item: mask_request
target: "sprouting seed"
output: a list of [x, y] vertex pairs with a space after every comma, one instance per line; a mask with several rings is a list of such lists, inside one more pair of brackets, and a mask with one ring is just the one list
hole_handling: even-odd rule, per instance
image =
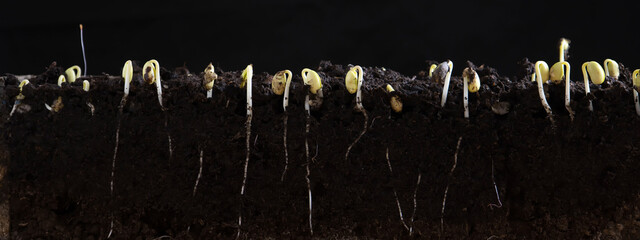
[[[394, 112], [398, 113], [402, 112], [403, 107], [403, 103], [399, 95], [395, 94], [394, 93], [391, 97], [390, 102], [391, 107]], [[391, 94], [391, 93], [395, 92], [394, 88], [389, 84], [387, 84], [386, 87], [387, 92]]]
[[428, 73], [429, 78], [432, 78], [433, 77], [433, 73], [435, 69], [436, 69], [438, 65], [434, 64], [431, 64], [429, 70], [429, 75]]
[[611, 76], [613, 79], [617, 80], [620, 74], [619, 65], [617, 62], [611, 59], [606, 59], [604, 62], [604, 66], [605, 76]]
[[549, 68], [546, 62], [542, 61], [537, 61], [534, 66], [535, 70], [534, 74], [532, 76], [532, 81], [537, 81], [538, 91], [541, 102], [552, 124], [554, 123], [552, 116], [552, 112], [551, 108], [546, 99], [544, 91], [543, 83], [549, 81]]
[[441, 107], [444, 107], [445, 104], [447, 99], [450, 81], [451, 76], [453, 68], [453, 64], [452, 61], [448, 60], [447, 62], [444, 62], [438, 65], [438, 66], [434, 71], [434, 76], [437, 82], [444, 77], [444, 83], [441, 100]]
[[[582, 72], [583, 72], [585, 92], [588, 96], [590, 92], [589, 77], [594, 84], [599, 85], [603, 83], [605, 79], [605, 75], [604, 71], [602, 67], [599, 63], [594, 61], [592, 61], [583, 63], [582, 68]], [[589, 110], [593, 112], [593, 105], [591, 100], [589, 100]]]
[[215, 72], [214, 66], [213, 66], [211, 62], [206, 68], [204, 71], [203, 85], [204, 87], [207, 91], [207, 98], [211, 98], [212, 96], [213, 88], [215, 81], [218, 77], [218, 76]]
[[463, 101], [464, 113], [464, 117], [468, 119], [469, 117], [468, 97], [468, 93], [470, 92], [474, 93], [478, 91], [481, 85], [479, 77], [476, 71], [468, 67], [463, 70]]
[[355, 109], [363, 114], [364, 120], [364, 124], [363, 129], [359, 135], [354, 141], [347, 149], [345, 156], [345, 160], [347, 160], [349, 155], [352, 148], [360, 139], [366, 132], [368, 127], [368, 115], [366, 110], [362, 104], [362, 94], [361, 87], [363, 83], [363, 77], [364, 73], [362, 68], [359, 66], [353, 66], [348, 72], [345, 77], [345, 84], [348, 92], [352, 94], [356, 93], [356, 104]]
[[79, 66], [75, 65], [66, 70], [65, 73], [68, 83], [74, 83], [78, 77], [80, 77], [82, 71], [81, 70]]
[[60, 87], [63, 85], [61, 84], [67, 82], [66, 77], [64, 75], [60, 75], [58, 78], [57, 85]]

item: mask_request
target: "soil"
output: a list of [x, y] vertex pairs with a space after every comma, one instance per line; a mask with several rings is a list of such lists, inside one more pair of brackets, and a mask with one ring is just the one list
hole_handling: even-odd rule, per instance
[[[571, 90], [575, 119], [572, 123], [564, 106], [564, 84], [546, 86], [556, 125], [552, 125], [538, 98], [537, 85], [529, 79], [532, 63], [524, 59], [518, 76], [506, 78], [489, 66], [475, 66], [483, 84], [478, 93], [470, 94], [470, 119], [463, 119], [462, 80], [457, 76], [452, 77], [447, 103], [440, 108], [442, 84], [433, 81], [423, 73], [409, 77], [381, 67], [364, 67], [363, 104], [369, 115], [369, 129], [344, 160], [346, 149], [362, 131], [364, 117], [355, 108], [355, 95], [347, 93], [343, 80], [349, 66], [321, 62], [317, 70], [323, 80], [323, 106], [310, 114], [309, 152], [313, 159], [310, 176], [313, 195], [313, 237], [323, 239], [367, 238], [386, 239], [634, 239], [640, 238], [640, 180], [640, 123], [633, 106], [630, 73], [625, 67], [619, 80], [608, 78], [605, 84], [593, 87], [590, 97], [584, 93], [581, 77], [574, 77]], [[55, 85], [62, 68], [53, 64], [43, 73], [33, 77], [23, 91], [29, 111], [14, 114], [7, 122], [8, 113], [18, 92], [16, 76], [6, 75], [3, 79], [2, 131], [5, 150], [0, 165], [8, 165], [8, 172], [2, 183], [2, 198], [10, 201], [10, 236], [14, 239], [106, 239], [113, 219], [113, 239], [235, 239], [238, 213], [243, 213], [242, 238], [309, 239], [306, 173], [304, 98], [307, 90], [297, 72], [293, 78], [288, 111], [282, 110], [282, 97], [272, 94], [269, 73], [254, 75], [251, 152], [245, 196], [240, 197], [245, 155], [246, 90], [239, 88], [240, 71], [219, 72], [212, 98], [207, 100], [201, 74], [182, 69], [162, 71], [165, 113], [158, 104], [155, 86], [143, 84], [139, 65], [134, 68], [135, 77], [122, 116], [118, 116], [118, 106], [123, 95], [122, 78], [106, 75], [82, 77], [75, 84]], [[114, 197], [110, 197], [110, 180], [117, 119], [122, 118], [115, 172]], [[412, 236], [402, 225], [393, 193], [396, 189], [406, 223], [410, 225], [418, 174], [422, 178], [417, 190]], [[405, 107], [401, 113], [391, 112], [385, 84], [392, 84]], [[283, 117], [287, 113], [289, 168], [283, 182], [281, 177], [284, 166]], [[44, 108], [61, 95], [64, 107], [55, 114]], [[200, 149], [203, 153], [203, 169], [195, 197], [192, 191], [198, 174]], [[91, 91], [83, 92], [80, 84], [85, 78], [91, 82]], [[442, 215], [443, 195], [448, 185], [446, 208]], [[170, 158], [167, 134], [171, 134], [173, 153]], [[503, 206], [490, 207], [498, 202], [493, 178]], [[394, 173], [390, 174], [385, 156], [387, 151]], [[454, 74], [462, 71], [466, 64], [456, 64]], [[593, 99], [594, 112], [588, 112], [588, 99]], [[450, 174], [456, 150], [458, 154], [455, 170]], [[85, 102], [95, 105], [95, 115], [91, 113]], [[455, 147], [461, 137], [460, 149]]]

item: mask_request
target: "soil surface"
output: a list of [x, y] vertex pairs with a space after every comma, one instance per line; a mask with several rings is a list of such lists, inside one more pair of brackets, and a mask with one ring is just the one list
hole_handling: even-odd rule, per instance
[[[381, 67], [364, 67], [363, 104], [369, 116], [368, 129], [345, 160], [347, 148], [363, 130], [363, 114], [355, 110], [355, 96], [347, 92], [343, 78], [350, 67], [323, 62], [315, 69], [322, 78], [324, 98], [321, 107], [311, 111], [309, 136], [305, 134], [306, 119], [303, 104], [308, 88], [303, 86], [298, 70], [294, 70], [288, 111], [282, 109], [282, 96], [272, 94], [269, 73], [257, 73], [253, 79], [253, 115], [250, 140], [250, 159], [244, 198], [240, 196], [246, 150], [246, 90], [240, 88], [240, 71], [218, 72], [212, 98], [207, 100], [202, 84], [203, 75], [183, 69], [161, 71], [165, 112], [159, 105], [155, 86], [142, 83], [140, 64], [134, 67], [134, 80], [121, 116], [117, 110], [123, 95], [123, 78], [105, 75], [82, 77], [73, 84], [55, 85], [64, 68], [52, 64], [43, 74], [32, 76], [23, 91], [22, 107], [8, 120], [18, 89], [18, 77], [8, 74], [3, 79], [2, 129], [4, 150], [0, 165], [9, 169], [1, 183], [3, 199], [10, 200], [10, 236], [14, 239], [106, 239], [113, 219], [113, 239], [233, 239], [238, 231], [237, 217], [242, 214], [241, 238], [310, 239], [306, 175], [305, 138], [309, 147], [311, 189], [313, 194], [313, 237], [321, 239], [369, 238], [388, 239], [640, 239], [640, 119], [635, 112], [629, 71], [625, 68], [619, 80], [608, 78], [602, 86], [591, 85], [592, 94], [586, 97], [581, 77], [574, 77], [571, 91], [575, 118], [572, 122], [564, 106], [564, 84], [546, 86], [555, 124], [550, 121], [539, 100], [536, 83], [530, 81], [532, 63], [524, 59], [519, 76], [506, 78], [487, 66], [456, 63], [454, 75], [468, 65], [476, 68], [483, 86], [469, 97], [470, 119], [463, 118], [461, 77], [453, 76], [445, 107], [440, 106], [442, 86], [424, 73], [409, 77]], [[405, 107], [401, 113], [391, 112], [385, 85], [392, 84]], [[288, 171], [281, 182], [285, 161], [283, 138], [283, 116], [287, 115]], [[112, 196], [110, 186], [116, 129], [121, 120]], [[46, 110], [44, 103], [51, 105], [60, 96], [64, 105], [57, 114]], [[201, 150], [204, 165], [195, 196], [192, 191], [199, 172]], [[406, 224], [412, 228], [412, 235], [401, 223], [395, 192]], [[91, 82], [91, 90], [85, 93], [80, 84], [85, 78]], [[587, 110], [589, 98], [593, 100], [594, 112]], [[387, 151], [393, 174], [388, 170]], [[87, 102], [96, 108], [93, 116]], [[445, 188], [447, 196], [443, 215]]]

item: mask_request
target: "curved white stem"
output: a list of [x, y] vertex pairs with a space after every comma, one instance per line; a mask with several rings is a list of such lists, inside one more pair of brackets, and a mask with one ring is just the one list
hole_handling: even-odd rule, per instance
[[450, 81], [451, 75], [453, 69], [453, 65], [452, 61], [448, 60], [447, 63], [449, 68], [444, 81], [444, 85], [442, 94], [441, 107], [445, 107], [444, 106], [446, 103]]
[[158, 61], [154, 59], [153, 59], [146, 62], [143, 67], [143, 79], [145, 76], [145, 72], [147, 68], [151, 68], [151, 72], [153, 73], [153, 82], [151, 83], [155, 82], [157, 90], [159, 104], [163, 110], [164, 111], [163, 103], [162, 98], [162, 88], [160, 72], [160, 66]]
[[[582, 70], [583, 74], [584, 84], [585, 94], [588, 96], [590, 92], [589, 76], [587, 70], [587, 68], [588, 62], [585, 62], [582, 66]], [[591, 112], [593, 112], [593, 107], [592, 100], [589, 99], [589, 107], [588, 107]]]
[[570, 81], [570, 65], [567, 61], [561, 63], [563, 66], [565, 73], [566, 78], [565, 79], [565, 107], [568, 112], [569, 112], [571, 120], [572, 121], [574, 120], [575, 112], [571, 109], [570, 102], [570, 91], [571, 93], [570, 86], [571, 86]]
[[291, 83], [292, 75], [291, 71], [287, 70], [285, 70], [285, 75], [287, 75], [285, 85], [283, 101], [283, 108], [285, 112], [286, 110], [287, 106], [288, 108], [289, 101], [290, 83]]
[[542, 76], [542, 74], [540, 70], [540, 65], [544, 64], [544, 62], [542, 61], [538, 61], [535, 65], [535, 71], [536, 79], [538, 87], [538, 91], [541, 102], [551, 121], [553, 122], [552, 115], [552, 111], [546, 99], [546, 97], [544, 91]]

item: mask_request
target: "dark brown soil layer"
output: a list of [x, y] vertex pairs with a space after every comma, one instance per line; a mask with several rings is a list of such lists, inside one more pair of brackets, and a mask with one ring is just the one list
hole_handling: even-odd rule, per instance
[[[311, 166], [314, 238], [356, 238], [491, 239], [589, 239], [593, 238], [636, 239], [640, 237], [640, 180], [640, 119], [634, 111], [628, 70], [617, 80], [609, 79], [600, 87], [592, 86], [594, 113], [589, 112], [581, 77], [574, 77], [572, 85], [573, 108], [577, 113], [573, 123], [564, 107], [564, 86], [548, 86], [549, 101], [554, 112], [555, 127], [551, 125], [540, 103], [535, 83], [530, 82], [525, 60], [521, 76], [513, 78], [500, 77], [493, 68], [477, 67], [483, 85], [478, 94], [470, 94], [470, 120], [463, 119], [461, 78], [453, 77], [446, 107], [440, 108], [442, 86], [421, 74], [416, 77], [408, 77], [384, 68], [364, 68], [363, 104], [369, 114], [369, 130], [353, 148], [349, 158], [345, 160], [346, 149], [362, 131], [364, 117], [354, 109], [354, 97], [345, 90], [344, 76], [349, 67], [323, 62], [317, 69], [324, 82], [324, 101], [321, 108], [312, 112], [309, 145], [310, 157], [316, 156]], [[270, 93], [270, 75], [263, 73], [254, 76], [251, 152], [245, 198], [240, 198], [245, 153], [245, 90], [239, 88], [240, 72], [221, 72], [210, 100], [201, 85], [202, 74], [187, 74], [183, 71], [162, 71], [166, 114], [159, 106], [154, 86], [141, 84], [139, 67], [123, 114], [115, 173], [114, 198], [110, 197], [109, 187], [119, 104], [123, 93], [122, 78], [107, 76], [90, 76], [91, 92], [81, 91], [81, 80], [61, 88], [54, 84], [62, 69], [53, 65], [48, 71], [32, 79], [23, 92], [31, 111], [13, 115], [4, 125], [2, 133], [10, 153], [9, 172], [3, 183], [5, 196], [10, 196], [11, 236], [17, 239], [106, 239], [113, 215], [115, 239], [148, 239], [165, 236], [175, 239], [230, 239], [236, 237], [238, 212], [243, 214], [242, 236], [250, 238], [309, 238], [305, 145], [305, 115], [303, 105], [306, 89], [296, 71], [292, 82], [290, 104], [286, 114], [282, 108], [282, 97]], [[419, 172], [422, 178], [417, 193], [413, 237], [401, 223], [392, 189], [397, 190], [405, 221], [409, 224], [413, 209], [413, 196]], [[7, 75], [2, 115], [4, 122], [17, 93], [17, 78]], [[389, 110], [389, 94], [383, 89], [387, 82], [394, 87], [404, 102], [404, 111], [398, 114]], [[280, 180], [284, 166], [283, 115], [288, 114], [288, 135], [289, 169], [284, 181]], [[65, 106], [56, 114], [46, 111], [44, 103], [51, 104], [60, 95]], [[203, 152], [204, 167], [195, 197], [191, 194], [198, 174], [200, 148]], [[493, 113], [492, 106], [499, 102], [510, 103], [510, 111], [504, 115]], [[498, 203], [492, 180], [492, 161], [495, 167], [495, 179], [503, 206], [495, 209], [488, 205]], [[457, 141], [462, 137], [456, 167], [450, 177]], [[444, 192], [449, 183], [447, 201], [441, 230], [441, 215]], [[394, 173], [390, 176], [385, 155], [387, 149]], [[167, 133], [172, 137], [173, 156], [169, 155]], [[90, 115], [87, 100], [95, 106], [95, 116]], [[457, 63], [454, 74], [467, 67]], [[168, 128], [163, 124], [168, 114]]]

